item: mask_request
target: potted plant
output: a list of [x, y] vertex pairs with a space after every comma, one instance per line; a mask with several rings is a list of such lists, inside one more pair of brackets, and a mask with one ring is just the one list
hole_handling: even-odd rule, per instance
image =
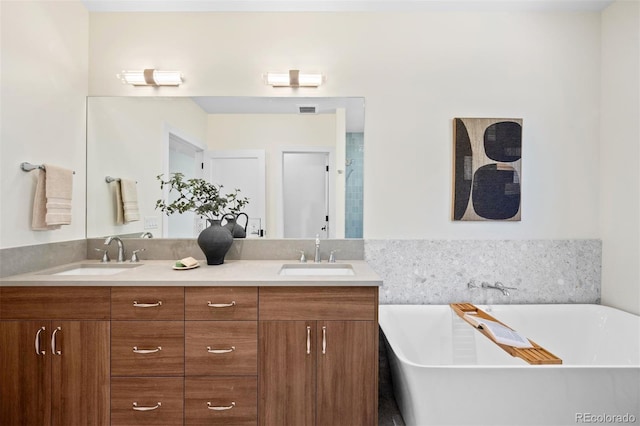
[[225, 215], [232, 215], [236, 218], [241, 208], [248, 203], [248, 199], [239, 197], [239, 188], [229, 194], [222, 195], [222, 185], [216, 185], [203, 179], [197, 178], [186, 179], [182, 173], [172, 173], [167, 181], [163, 180], [163, 174], [157, 176], [161, 189], [168, 187], [170, 195], [175, 194], [175, 199], [170, 202], [161, 199], [156, 201], [156, 208], [167, 214], [181, 213], [192, 211], [198, 215], [205, 218], [210, 225], [198, 235], [198, 244], [203, 251], [207, 259], [207, 264], [212, 265], [223, 264], [225, 255], [233, 243], [233, 236], [230, 228], [222, 227], [221, 222]]

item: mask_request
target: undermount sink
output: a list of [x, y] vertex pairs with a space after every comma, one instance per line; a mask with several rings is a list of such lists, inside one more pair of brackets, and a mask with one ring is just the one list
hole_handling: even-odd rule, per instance
[[278, 275], [295, 276], [352, 276], [356, 274], [350, 264], [336, 264], [332, 263], [320, 264], [307, 264], [301, 263], [299, 264], [284, 264], [280, 270]]
[[142, 265], [138, 264], [126, 264], [118, 263], [116, 264], [85, 264], [77, 265], [61, 270], [54, 272], [47, 273], [47, 275], [77, 275], [81, 276], [94, 275], [112, 275], [129, 270]]

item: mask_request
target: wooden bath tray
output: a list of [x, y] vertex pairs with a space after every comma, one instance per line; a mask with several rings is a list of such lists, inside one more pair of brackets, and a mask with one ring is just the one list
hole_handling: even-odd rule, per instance
[[477, 317], [497, 322], [508, 328], [513, 329], [485, 312], [474, 305], [469, 303], [455, 303], [450, 305], [456, 314], [512, 356], [520, 358], [532, 365], [555, 364], [562, 364], [562, 360], [550, 352], [533, 341], [529, 339], [529, 341], [533, 347], [529, 348], [518, 348], [502, 344], [495, 341], [489, 333], [482, 329], [478, 328], [465, 317], [464, 313], [474, 313]]

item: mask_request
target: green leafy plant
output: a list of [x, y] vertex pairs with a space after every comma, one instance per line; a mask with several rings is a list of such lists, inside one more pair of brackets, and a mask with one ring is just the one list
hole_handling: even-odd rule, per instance
[[156, 201], [156, 208], [167, 214], [182, 213], [189, 211], [193, 211], [198, 215], [210, 219], [220, 219], [227, 214], [232, 214], [237, 215], [248, 202], [248, 198], [239, 196], [240, 190], [236, 189], [231, 193], [223, 195], [221, 191], [223, 187], [222, 185], [216, 185], [203, 179], [197, 178], [185, 179], [183, 173], [172, 173], [167, 181], [165, 181], [162, 174], [156, 177], [160, 182], [161, 190], [168, 186], [170, 196], [175, 193], [175, 200], [169, 203], [161, 199]]

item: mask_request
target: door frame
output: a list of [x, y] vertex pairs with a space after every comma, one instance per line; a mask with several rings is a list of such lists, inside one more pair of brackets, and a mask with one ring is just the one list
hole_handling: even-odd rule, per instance
[[[266, 171], [266, 153], [264, 149], [216, 149], [214, 150], [206, 150], [203, 154], [203, 177], [207, 178], [211, 175], [210, 162], [205, 160], [213, 158], [255, 159], [258, 163], [258, 173], [262, 180], [261, 191], [259, 200], [249, 200], [250, 203], [258, 204], [258, 213], [261, 219], [261, 227], [264, 231], [267, 225], [267, 210], [266, 206], [267, 202]], [[228, 190], [233, 190], [233, 188], [228, 188]], [[240, 196], [244, 196], [241, 191]]]
[[335, 238], [336, 232], [336, 203], [334, 199], [336, 195], [336, 180], [334, 171], [336, 151], [334, 147], [326, 146], [282, 146], [277, 149], [276, 170], [277, 170], [276, 201], [276, 238], [284, 238], [284, 154], [289, 153], [311, 153], [328, 154], [329, 173], [328, 174], [328, 209], [329, 221], [327, 238]]
[[[195, 151], [196, 173], [197, 178], [202, 176], [202, 169], [196, 166], [203, 161], [203, 153], [206, 149], [206, 145], [198, 139], [188, 134], [179, 128], [171, 125], [167, 122], [163, 122], [162, 141], [163, 162], [162, 167], [164, 178], [169, 178], [170, 139], [172, 134], [173, 135], [188, 145], [191, 145]], [[167, 238], [169, 231], [168, 215], [164, 214], [162, 217], [162, 224], [161, 229], [163, 238]], [[165, 186], [162, 191], [162, 197], [165, 201], [169, 199], [169, 187]]]

